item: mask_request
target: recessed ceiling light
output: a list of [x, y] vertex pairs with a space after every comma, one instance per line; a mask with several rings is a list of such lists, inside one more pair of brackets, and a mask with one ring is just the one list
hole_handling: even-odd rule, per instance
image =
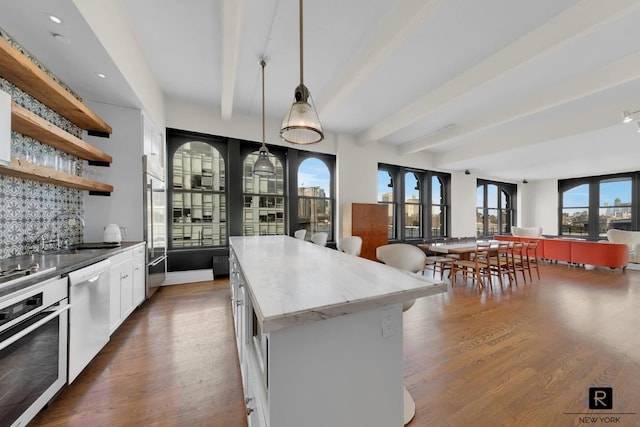
[[101, 79], [106, 79], [106, 75], [102, 73], [96, 73], [98, 77], [103, 78]]
[[58, 17], [54, 15], [50, 14], [45, 14], [48, 16], [49, 20], [57, 24], [62, 24], [62, 20]]
[[57, 33], [53, 33], [52, 35], [54, 39], [58, 41], [66, 44], [70, 44], [71, 42], [72, 41], [68, 38], [62, 35]]

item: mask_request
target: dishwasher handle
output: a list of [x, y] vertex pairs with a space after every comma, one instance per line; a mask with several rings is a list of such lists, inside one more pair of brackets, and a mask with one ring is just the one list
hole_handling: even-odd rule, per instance
[[105, 272], [110, 268], [111, 264], [110, 260], [107, 259], [72, 272], [68, 274], [70, 287], [87, 281], [91, 282], [96, 281], [101, 274]]

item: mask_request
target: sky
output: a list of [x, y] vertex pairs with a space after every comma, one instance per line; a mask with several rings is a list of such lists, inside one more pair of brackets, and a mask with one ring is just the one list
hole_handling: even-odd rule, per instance
[[298, 170], [298, 187], [319, 187], [323, 189], [327, 197], [330, 197], [330, 175], [329, 170], [325, 163], [316, 158], [309, 158], [302, 162]]

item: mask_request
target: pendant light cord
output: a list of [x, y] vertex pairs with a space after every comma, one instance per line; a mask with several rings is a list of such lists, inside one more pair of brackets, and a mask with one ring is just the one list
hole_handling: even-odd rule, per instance
[[266, 63], [263, 58], [260, 63], [260, 64], [262, 68], [262, 141], [263, 147], [265, 144], [265, 69]]
[[300, 33], [299, 35], [300, 57], [300, 85], [303, 85], [303, 0], [299, 0], [299, 29]]

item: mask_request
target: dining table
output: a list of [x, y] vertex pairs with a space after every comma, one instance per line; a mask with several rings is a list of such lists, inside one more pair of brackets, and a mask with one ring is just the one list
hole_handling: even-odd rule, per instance
[[437, 253], [458, 255], [460, 260], [468, 260], [471, 258], [471, 254], [475, 252], [478, 243], [490, 243], [490, 251], [497, 251], [498, 245], [498, 240], [484, 240], [484, 241], [457, 243], [442, 243], [418, 244], [418, 247]]

